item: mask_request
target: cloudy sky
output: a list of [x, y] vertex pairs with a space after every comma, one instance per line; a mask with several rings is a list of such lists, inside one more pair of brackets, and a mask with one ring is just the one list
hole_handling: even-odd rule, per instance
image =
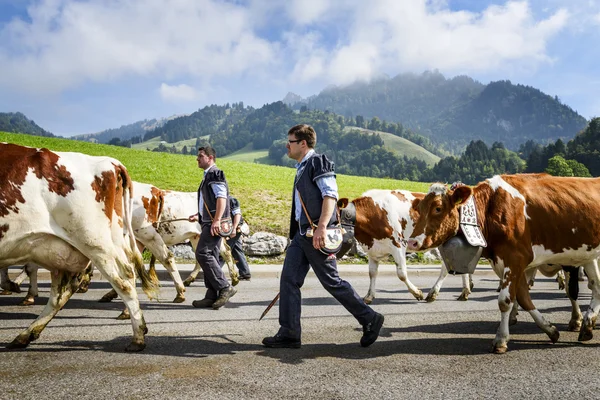
[[305, 97], [319, 92], [329, 84], [342, 85], [382, 74], [393, 75], [437, 69], [448, 78], [465, 73], [483, 83], [504, 79], [535, 87], [560, 99], [588, 119], [600, 114], [600, 0], [531, 0], [527, 1], [479, 0], [57, 0], [0, 0], [0, 112], [20, 111], [50, 132], [65, 136], [99, 131], [144, 119], [190, 113], [206, 105], [239, 102], [257, 107], [281, 99], [290, 91]]

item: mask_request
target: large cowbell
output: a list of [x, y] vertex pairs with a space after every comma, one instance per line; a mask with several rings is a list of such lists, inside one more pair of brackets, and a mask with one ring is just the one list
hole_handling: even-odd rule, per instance
[[453, 237], [441, 245], [438, 249], [449, 273], [452, 274], [473, 274], [482, 253], [483, 247], [477, 246], [472, 246], [461, 234]]

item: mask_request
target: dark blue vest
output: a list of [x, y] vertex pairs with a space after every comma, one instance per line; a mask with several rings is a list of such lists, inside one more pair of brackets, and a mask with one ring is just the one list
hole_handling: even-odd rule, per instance
[[[294, 184], [294, 189], [292, 195], [292, 207], [289, 238], [292, 240], [298, 230], [298, 223], [295, 219], [295, 201], [294, 203], [295, 190], [298, 190], [313, 223], [317, 225], [321, 214], [323, 200], [321, 192], [316, 183], [317, 179], [328, 176], [335, 176], [333, 161], [328, 160], [326, 156], [315, 153], [310, 158], [305, 161], [306, 165], [298, 177], [297, 174]], [[303, 233], [310, 225], [306, 213], [302, 210], [299, 223]], [[336, 205], [336, 209], [331, 216], [327, 226], [336, 225], [338, 222]]]
[[[212, 184], [219, 183], [224, 184], [227, 189], [227, 195], [229, 198], [229, 191], [227, 182], [224, 173], [215, 166], [210, 169], [206, 174], [198, 190], [198, 204], [200, 194], [202, 194], [203, 200], [208, 207], [213, 218], [214, 218], [216, 210], [216, 198], [211, 186]], [[210, 223], [212, 220], [207, 211], [206, 206], [204, 206], [203, 210], [199, 210], [199, 214], [202, 215], [201, 222], [206, 223]], [[230, 217], [230, 210], [229, 201], [226, 201], [226, 206], [222, 217]]]

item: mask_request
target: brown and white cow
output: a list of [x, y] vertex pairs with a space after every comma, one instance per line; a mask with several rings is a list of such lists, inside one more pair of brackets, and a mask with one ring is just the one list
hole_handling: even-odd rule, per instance
[[[397, 268], [397, 274], [400, 280], [405, 283], [410, 293], [418, 300], [423, 300], [423, 292], [408, 279], [406, 263], [406, 240], [413, 231], [413, 219], [411, 212], [412, 201], [417, 198], [422, 199], [426, 194], [412, 192], [404, 190], [390, 190], [372, 189], [364, 193], [359, 197], [349, 202], [347, 198], [339, 199], [338, 206], [343, 210], [353, 208], [355, 213], [354, 236], [365, 250], [368, 256], [370, 284], [368, 293], [363, 300], [369, 305], [375, 297], [375, 287], [378, 268], [380, 261], [392, 255]], [[444, 280], [448, 273], [443, 261], [440, 276], [426, 297], [427, 302], [435, 301]], [[471, 289], [468, 275], [463, 275], [463, 290], [458, 300], [467, 300]], [[345, 211], [341, 211], [343, 219]]]
[[72, 295], [79, 285], [79, 279], [90, 261], [98, 268], [124, 301], [132, 317], [133, 339], [127, 350], [140, 351], [145, 347], [144, 336], [147, 330], [140, 307], [135, 286], [136, 273], [141, 278], [144, 291], [152, 298], [158, 294], [158, 281], [150, 278], [144, 268], [141, 256], [135, 244], [131, 224], [132, 201], [131, 197], [132, 183], [125, 167], [117, 160], [107, 157], [93, 157], [77, 153], [62, 153], [4, 143], [0, 143], [0, 268], [32, 262], [51, 270], [51, 289], [48, 303], [38, 318], [9, 344], [9, 348], [23, 348], [38, 337], [44, 328]]
[[[178, 303], [185, 301], [185, 288], [176, 265], [174, 255], [167, 247], [189, 241], [195, 250], [201, 233], [200, 225], [196, 222], [189, 222], [188, 217], [196, 212], [198, 208], [196, 192], [182, 192], [160, 189], [153, 185], [134, 181], [133, 185], [134, 193], [132, 226], [140, 249], [146, 248], [164, 265], [174, 282], [177, 294], [173, 302]], [[226, 248], [223, 240], [221, 246], [221, 254], [228, 266], [233, 284], [238, 280], [230, 250]], [[116, 297], [116, 293], [112, 291], [104, 295], [101, 301], [110, 301]], [[196, 262], [196, 267], [186, 281], [193, 281], [200, 269]], [[125, 314], [120, 318], [126, 318]], [[188, 282], [185, 286], [189, 286]]]
[[544, 264], [567, 265], [583, 265], [592, 291], [590, 307], [584, 316], [579, 341], [592, 339], [592, 332], [600, 307], [600, 286], [597, 259], [600, 254], [600, 178], [553, 177], [548, 175], [530, 174], [496, 176], [478, 184], [474, 189], [464, 186], [452, 190], [441, 184], [433, 184], [425, 198], [413, 201], [413, 210], [416, 220], [415, 228], [408, 242], [408, 248], [417, 251], [439, 246], [459, 232], [459, 209], [472, 195], [477, 209], [477, 222], [488, 245], [483, 250], [482, 256], [489, 259], [495, 271], [502, 281], [498, 302], [501, 313], [501, 322], [493, 343], [493, 349], [497, 354], [506, 352], [509, 339], [509, 315], [515, 300], [531, 315], [538, 326], [555, 342], [560, 338], [557, 329], [545, 319], [532, 303], [524, 271]]

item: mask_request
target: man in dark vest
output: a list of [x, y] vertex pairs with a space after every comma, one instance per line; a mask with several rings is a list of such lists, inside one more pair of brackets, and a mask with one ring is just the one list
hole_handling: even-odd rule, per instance
[[[247, 260], [243, 251], [242, 242], [242, 234], [241, 227], [244, 222], [239, 201], [234, 196], [229, 196], [228, 200], [233, 224], [233, 231], [231, 235], [227, 240], [227, 244], [230, 246], [232, 258], [234, 259], [239, 272], [239, 280], [249, 281], [252, 278]], [[225, 261], [221, 256], [220, 261], [221, 268], [225, 262]]]
[[226, 279], [218, 260], [219, 256], [220, 242], [223, 238], [219, 237], [221, 218], [230, 214], [228, 198], [229, 194], [228, 185], [224, 173], [215, 165], [216, 153], [212, 146], [199, 147], [197, 157], [198, 167], [204, 170], [204, 177], [198, 189], [198, 213], [189, 217], [190, 222], [200, 221], [201, 227], [201, 235], [196, 250], [195, 256], [203, 271], [205, 286], [207, 290], [204, 299], [193, 301], [193, 306], [197, 308], [208, 308], [219, 309], [237, 292]]
[[[312, 127], [302, 123], [289, 129], [287, 148], [289, 157], [297, 161], [296, 167], [297, 171], [293, 189], [290, 234], [291, 242], [287, 250], [280, 281], [279, 331], [275, 336], [263, 338], [263, 346], [274, 348], [301, 348], [301, 288], [311, 265], [315, 274], [325, 289], [337, 299], [358, 321], [363, 327], [363, 334], [360, 343], [364, 348], [376, 342], [385, 317], [371, 309], [355, 291], [349, 283], [341, 279], [338, 274], [335, 254], [329, 256], [318, 250], [325, 245], [326, 228], [338, 224], [338, 214], [335, 209], [338, 196], [333, 162], [329, 161], [326, 156], [315, 153], [316, 133]], [[307, 235], [310, 225], [306, 212], [317, 226], [313, 228], [313, 236]], [[304, 212], [301, 200], [306, 208]]]

